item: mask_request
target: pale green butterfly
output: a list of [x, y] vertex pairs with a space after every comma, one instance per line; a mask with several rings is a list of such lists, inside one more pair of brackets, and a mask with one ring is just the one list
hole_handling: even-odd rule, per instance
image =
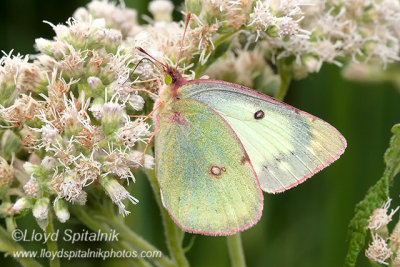
[[[166, 75], [171, 78], [171, 83], [161, 88], [154, 115], [156, 125], [155, 136], [155, 149], [156, 173], [161, 192], [162, 202], [172, 218], [184, 231], [209, 235], [230, 235], [251, 227], [260, 219], [263, 207], [263, 191], [270, 193], [282, 192], [301, 183], [339, 158], [346, 148], [346, 140], [334, 127], [320, 119], [270, 97], [243, 86], [222, 81], [203, 79], [186, 81], [176, 69], [165, 65], [151, 57], [161, 65]], [[150, 56], [142, 48], [138, 47], [140, 51]]]

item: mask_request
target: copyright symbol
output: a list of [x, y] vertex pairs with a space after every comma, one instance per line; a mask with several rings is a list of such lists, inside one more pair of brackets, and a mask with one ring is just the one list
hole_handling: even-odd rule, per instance
[[19, 229], [15, 229], [14, 231], [13, 229], [12, 235], [12, 239], [15, 241], [21, 241], [23, 239], [24, 235], [23, 231]]

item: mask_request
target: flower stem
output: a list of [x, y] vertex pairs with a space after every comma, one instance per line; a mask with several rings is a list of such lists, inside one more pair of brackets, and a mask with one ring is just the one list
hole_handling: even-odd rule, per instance
[[280, 101], [283, 101], [285, 97], [289, 87], [292, 77], [291, 70], [287, 68], [289, 67], [283, 62], [278, 62], [277, 66], [280, 77], [281, 82], [279, 90], [276, 95], [275, 98]]
[[[115, 242], [111, 243], [110, 241], [110, 246], [114, 248], [119, 250], [132, 251], [135, 249], [133, 248], [132, 248], [128, 242], [124, 241], [119, 241], [121, 242]], [[145, 267], [152, 267], [152, 265], [147, 261], [143, 258], [137, 257], [139, 258], [132, 258], [128, 259], [132, 264], [132, 266]]]
[[[47, 227], [46, 228], [46, 233], [49, 237], [50, 236], [54, 233], [53, 216], [52, 212], [49, 212], [48, 215], [48, 220], [49, 222]], [[52, 255], [56, 255], [57, 251], [58, 251], [57, 246], [57, 242], [51, 238], [49, 238], [47, 242], [47, 246], [48, 250], [52, 252]], [[58, 267], [60, 266], [60, 262], [58, 257], [54, 257], [50, 259], [50, 267]]]
[[167, 211], [163, 206], [161, 202], [161, 198], [159, 185], [155, 175], [155, 170], [150, 170], [146, 172], [146, 173], [150, 182], [151, 186], [156, 197], [157, 203], [160, 209], [161, 214], [165, 231], [165, 236], [166, 236], [168, 248], [171, 256], [175, 262], [177, 266], [183, 267], [190, 266], [185, 256], [185, 252], [182, 246], [182, 243], [184, 232], [177, 227], [170, 217]]
[[[11, 238], [10, 234], [4, 228], [0, 226], [0, 251], [5, 252], [10, 255], [13, 256], [14, 252], [20, 251], [21, 252], [25, 251], [23, 247], [21, 246]], [[18, 261], [22, 266], [33, 267], [38, 267], [43, 266], [40, 264], [32, 258], [18, 257], [13, 258]]]
[[[129, 244], [136, 249], [140, 251], [160, 251], [160, 250], [148, 243], [148, 242], [125, 225], [123, 221], [113, 215], [108, 214], [89, 214], [81, 207], [73, 209], [73, 211], [77, 218], [83, 222], [88, 227], [95, 231], [99, 230], [106, 233], [113, 229], [114, 229], [120, 234], [121, 242], [128, 241], [125, 243]], [[167, 267], [174, 266], [173, 262], [166, 256], [148, 258], [158, 266], [165, 266]]]
[[231, 266], [234, 267], [246, 267], [245, 258], [242, 245], [240, 232], [239, 231], [236, 235], [227, 236], [227, 243], [230, 257], [231, 261]]

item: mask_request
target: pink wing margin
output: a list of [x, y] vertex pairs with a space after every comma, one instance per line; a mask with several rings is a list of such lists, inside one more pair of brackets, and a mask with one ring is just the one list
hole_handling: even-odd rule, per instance
[[[246, 93], [266, 100], [283, 106], [298, 113], [303, 114], [313, 119], [321, 121], [328, 126], [333, 130], [339, 135], [341, 139], [343, 144], [342, 148], [337, 155], [325, 164], [318, 167], [310, 173], [301, 178], [300, 180], [282, 189], [270, 192], [274, 194], [283, 192], [296, 186], [306, 181], [306, 180], [330, 165], [338, 159], [344, 152], [347, 146], [347, 141], [339, 131], [334, 127], [328, 123], [321, 119], [304, 111], [298, 109], [274, 98], [263, 94], [247, 87], [240, 85], [226, 82], [218, 80], [204, 79], [198, 79], [196, 80], [192, 80], [187, 82], [187, 84], [196, 84], [200, 83], [207, 84], [216, 84], [223, 85], [234, 88], [238, 90]], [[225, 120], [225, 121], [229, 126], [232, 129], [231, 125]], [[242, 144], [242, 146], [247, 155], [247, 152]], [[234, 135], [239, 139], [236, 134]]]

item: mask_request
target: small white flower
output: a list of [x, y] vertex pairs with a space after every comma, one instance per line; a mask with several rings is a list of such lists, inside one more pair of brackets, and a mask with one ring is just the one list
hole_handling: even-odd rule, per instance
[[42, 136], [41, 136], [44, 146], [49, 146], [55, 138], [59, 136], [59, 133], [57, 129], [52, 125], [48, 123], [41, 128], [41, 130]]
[[368, 248], [365, 252], [366, 257], [370, 259], [372, 261], [387, 265], [389, 264], [385, 261], [391, 257], [393, 253], [390, 248], [389, 249], [386, 242], [380, 235], [376, 234], [371, 236], [373, 240], [371, 244], [370, 243]]
[[129, 184], [129, 178], [131, 178], [135, 182], [135, 178], [133, 174], [130, 169], [132, 164], [129, 159], [127, 153], [120, 148], [118, 149], [113, 149], [109, 143], [109, 151], [103, 151], [105, 152], [107, 156], [104, 161], [103, 166], [106, 168], [107, 172], [102, 176], [106, 176], [110, 173], [112, 173], [118, 176], [122, 179], [126, 179]]
[[12, 55], [12, 51], [8, 54], [7, 54], [3, 52], [4, 56], [0, 59], [0, 83], [4, 82], [7, 86], [16, 85], [17, 83], [18, 78], [21, 73], [21, 71], [28, 62], [29, 58], [29, 55], [23, 56], [19, 54], [15, 55]]
[[254, 27], [257, 33], [257, 39], [261, 36], [261, 32], [267, 30], [269, 26], [276, 25], [277, 23], [277, 18], [271, 13], [270, 8], [270, 1], [261, 2], [263, 1], [258, 0], [254, 8], [252, 13], [250, 15], [250, 23], [247, 25]]
[[83, 191], [82, 190], [82, 183], [76, 175], [75, 173], [68, 173], [64, 178], [63, 182], [60, 184], [59, 189], [59, 194], [56, 200], [60, 198], [64, 198], [68, 201], [72, 202], [79, 198], [79, 197]]
[[144, 168], [149, 169], [153, 169], [154, 165], [155, 165], [154, 158], [153, 156], [146, 154], [144, 156], [142, 151], [140, 151], [134, 150], [129, 153], [129, 160], [133, 163], [133, 167], [137, 168], [138, 167], [143, 165]]
[[102, 122], [105, 123], [111, 123], [116, 122], [118, 123], [123, 114], [124, 107], [116, 101], [115, 102], [111, 101], [103, 104], [102, 109]]
[[93, 152], [89, 158], [88, 158], [81, 154], [76, 158], [78, 159], [79, 157], [79, 161], [77, 164], [77, 160], [74, 161], [76, 170], [78, 175], [82, 178], [83, 178], [82, 183], [83, 186], [86, 186], [90, 184], [97, 179], [101, 172], [100, 169], [102, 165], [101, 163], [93, 159]]
[[141, 142], [148, 140], [148, 138], [144, 138], [151, 135], [150, 129], [150, 125], [142, 120], [138, 119], [134, 121], [127, 121], [124, 126], [120, 128], [117, 134], [117, 141], [122, 142], [123, 142], [125, 146], [129, 147], [133, 147], [138, 141]]
[[367, 229], [375, 230], [379, 230], [382, 227], [386, 226], [391, 220], [393, 215], [398, 211], [400, 207], [398, 207], [390, 212], [388, 215], [387, 213], [390, 206], [391, 200], [390, 198], [387, 202], [383, 204], [382, 208], [375, 209], [369, 219], [369, 223], [367, 227]]
[[124, 216], [125, 216], [131, 213], [130, 212], [126, 210], [125, 206], [123, 203], [124, 200], [129, 199], [129, 201], [133, 204], [137, 204], [139, 201], [135, 198], [129, 194], [129, 192], [114, 179], [106, 176], [100, 178], [100, 183], [103, 187], [105, 191], [109, 196], [111, 199], [119, 208], [120, 213]]

